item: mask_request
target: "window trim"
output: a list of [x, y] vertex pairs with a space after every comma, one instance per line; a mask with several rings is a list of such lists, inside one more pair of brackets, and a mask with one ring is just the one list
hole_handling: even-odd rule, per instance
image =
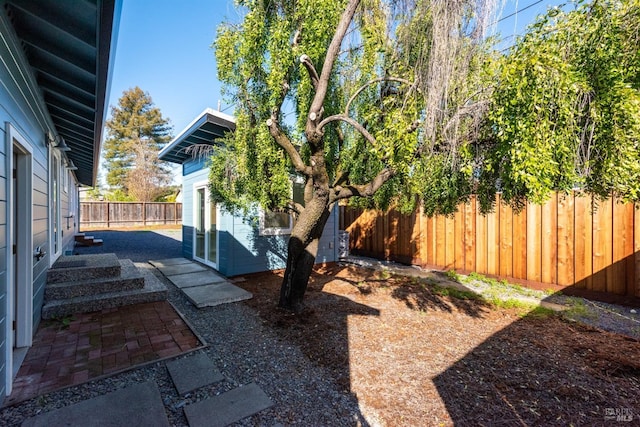
[[[290, 235], [292, 231], [295, 224], [294, 216], [290, 213], [287, 214], [289, 219], [289, 223], [288, 227], [265, 227], [265, 215], [266, 211], [260, 207], [259, 212], [259, 236], [269, 236]], [[304, 185], [304, 179], [296, 177], [291, 180], [291, 186], [290, 190], [292, 200], [294, 197], [294, 185]]]
[[265, 227], [265, 215], [266, 211], [263, 209], [259, 209], [259, 236], [269, 236], [290, 235], [292, 231], [293, 227], [293, 216], [290, 214], [286, 214], [288, 215], [289, 223], [288, 227]]
[[65, 194], [69, 194], [69, 171], [66, 166], [62, 165], [61, 166], [60, 170], [61, 174], [61, 178], [62, 190]]

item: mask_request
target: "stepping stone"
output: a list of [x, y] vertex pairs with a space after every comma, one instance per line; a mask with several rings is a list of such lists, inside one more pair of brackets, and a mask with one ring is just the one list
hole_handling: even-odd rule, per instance
[[150, 261], [148, 262], [158, 268], [160, 267], [171, 266], [175, 265], [192, 263], [193, 262], [185, 258], [169, 258], [171, 259], [167, 259]]
[[168, 278], [173, 284], [179, 288], [216, 284], [220, 284], [226, 282], [226, 279], [222, 277], [210, 270], [204, 271], [176, 275], [168, 277]]
[[31, 427], [83, 427], [116, 426], [169, 427], [169, 424], [159, 390], [154, 380], [138, 384], [49, 412], [25, 420], [22, 426]]
[[232, 390], [222, 394], [184, 407], [184, 411], [190, 427], [223, 427], [259, 412], [274, 405], [269, 397], [254, 383], [249, 384]]
[[166, 365], [175, 386], [179, 394], [182, 395], [199, 388], [224, 380], [224, 376], [217, 370], [212, 362], [207, 355], [203, 353], [198, 353], [200, 354], [169, 362]]
[[191, 262], [188, 263], [172, 265], [162, 266], [157, 267], [164, 275], [168, 277], [176, 275], [184, 274], [202, 271], [207, 271], [208, 269], [202, 265]]
[[192, 303], [198, 308], [215, 306], [222, 304], [240, 301], [252, 298], [252, 294], [236, 286], [229, 283], [223, 283], [219, 284], [216, 284], [192, 287], [182, 288], [183, 292]]

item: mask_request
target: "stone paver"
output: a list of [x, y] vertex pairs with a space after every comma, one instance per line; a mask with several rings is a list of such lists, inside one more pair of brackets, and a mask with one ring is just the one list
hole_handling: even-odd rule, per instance
[[189, 263], [169, 265], [157, 267], [165, 276], [170, 277], [172, 276], [202, 271], [207, 271], [208, 268], [194, 262], [189, 262]]
[[199, 353], [185, 358], [169, 362], [166, 365], [176, 389], [181, 396], [189, 392], [208, 385], [224, 380], [225, 377], [218, 371], [207, 355], [203, 353]]
[[180, 288], [190, 301], [198, 308], [210, 307], [226, 303], [236, 302], [252, 298], [252, 294], [232, 284], [225, 278], [214, 271], [195, 262], [188, 260], [180, 263], [175, 259], [167, 260], [149, 261], [149, 263], [157, 267], [176, 287]]
[[185, 258], [181, 257], [179, 258], [173, 258], [154, 261], [149, 261], [151, 264], [159, 268], [159, 267], [163, 267], [176, 265], [185, 264], [191, 263], [191, 261]]
[[222, 304], [240, 301], [252, 298], [252, 294], [243, 289], [229, 283], [207, 285], [194, 287], [184, 288], [182, 290], [189, 300], [198, 308], [215, 306]]
[[269, 397], [262, 391], [258, 385], [254, 383], [249, 384], [232, 390], [223, 394], [201, 401], [197, 403], [185, 406], [184, 411], [190, 426], [191, 427], [223, 427], [247, 417], [272, 406], [273, 404]]
[[226, 279], [222, 277], [210, 270], [206, 271], [175, 275], [167, 277], [173, 284], [179, 288], [183, 288], [213, 284], [226, 282]]
[[169, 424], [159, 390], [155, 382], [150, 381], [138, 384], [46, 413], [37, 416], [26, 420], [22, 425], [28, 427], [88, 427], [115, 426], [160, 427], [169, 426]]

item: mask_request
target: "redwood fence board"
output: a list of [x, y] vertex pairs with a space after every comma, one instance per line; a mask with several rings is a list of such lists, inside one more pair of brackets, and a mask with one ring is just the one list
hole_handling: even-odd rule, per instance
[[460, 205], [457, 213], [449, 217], [439, 216], [430, 218], [423, 215], [421, 208], [411, 215], [403, 215], [393, 209], [388, 212], [370, 211], [341, 206], [340, 224], [342, 229], [350, 232], [350, 251], [354, 253], [429, 267], [479, 273], [509, 279], [514, 279], [553, 285], [569, 286], [614, 294], [640, 297], [640, 211], [632, 204], [624, 204], [611, 198], [596, 202], [587, 196], [575, 194], [561, 195], [555, 194], [543, 205], [527, 204], [519, 213], [497, 200], [495, 211], [485, 216], [480, 214], [478, 201], [472, 197], [467, 203]]
[[93, 227], [103, 227], [107, 228], [118, 227], [156, 225], [181, 224], [182, 220], [182, 203], [142, 202], [80, 202], [80, 226], [88, 228]]

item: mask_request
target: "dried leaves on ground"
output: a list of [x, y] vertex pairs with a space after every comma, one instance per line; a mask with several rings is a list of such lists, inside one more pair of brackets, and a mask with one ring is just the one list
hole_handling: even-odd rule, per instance
[[299, 347], [311, 361], [328, 369], [340, 386], [357, 397], [363, 413], [372, 424], [390, 425], [579, 425], [604, 423], [613, 414], [631, 414], [634, 421], [640, 420], [640, 343], [635, 339], [603, 331], [551, 315], [543, 316], [496, 308], [481, 300], [455, 298], [423, 281], [394, 276], [353, 266], [332, 265], [319, 268], [313, 274], [306, 297], [306, 309], [298, 316], [275, 308], [282, 272], [256, 274], [236, 283], [254, 294], [254, 298], [247, 303], [258, 311], [265, 324], [275, 329], [281, 338]]

